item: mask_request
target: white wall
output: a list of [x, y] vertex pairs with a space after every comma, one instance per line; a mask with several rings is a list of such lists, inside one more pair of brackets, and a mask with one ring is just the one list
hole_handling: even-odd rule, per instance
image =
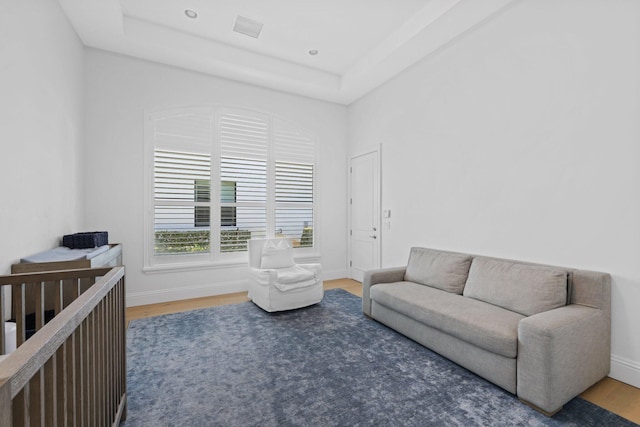
[[144, 110], [180, 105], [222, 104], [243, 107], [275, 114], [294, 121], [319, 136], [320, 153], [319, 168], [319, 239], [325, 279], [346, 277], [346, 176], [347, 148], [346, 107], [247, 85], [167, 66], [92, 49], [86, 49], [86, 123], [87, 141], [85, 161], [85, 211], [87, 228], [109, 230], [111, 242], [122, 242], [126, 269], [128, 306], [246, 290], [245, 267], [212, 268], [193, 271], [143, 273], [144, 173]]
[[83, 135], [83, 47], [55, 0], [8, 1], [2, 0], [0, 19], [0, 201], [0, 275], [9, 273], [11, 264], [19, 261], [21, 257], [57, 246], [62, 235], [76, 231], [82, 226], [82, 188], [81, 163]]
[[613, 279], [612, 376], [640, 387], [640, 267], [640, 45], [640, 2], [617, 0], [526, 0], [434, 54], [349, 107], [349, 136], [351, 153], [382, 142], [382, 208], [392, 210], [390, 229], [382, 231], [383, 266], [405, 265], [410, 246], [424, 246], [611, 272]]

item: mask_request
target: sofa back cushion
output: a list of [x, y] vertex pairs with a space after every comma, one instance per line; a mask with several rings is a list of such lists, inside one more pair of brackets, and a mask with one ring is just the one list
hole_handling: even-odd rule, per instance
[[424, 248], [412, 248], [410, 254], [408, 265], [405, 274], [405, 281], [409, 281], [443, 290], [451, 293], [462, 294], [465, 284], [471, 263], [472, 257], [469, 255], [450, 253]]
[[524, 315], [529, 316], [566, 305], [567, 301], [567, 280], [568, 272], [555, 268], [529, 265], [483, 258], [473, 258], [463, 295], [472, 298], [487, 302]]

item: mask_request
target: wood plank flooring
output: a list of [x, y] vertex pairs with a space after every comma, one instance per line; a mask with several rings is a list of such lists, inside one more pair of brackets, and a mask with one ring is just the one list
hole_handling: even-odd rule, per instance
[[[605, 378], [583, 393], [582, 398], [634, 422], [640, 425], [640, 389], [610, 378]], [[193, 299], [127, 308], [126, 313], [127, 321], [202, 308], [232, 304], [249, 301], [246, 292]], [[343, 289], [356, 295], [362, 297], [361, 283], [348, 279], [339, 279], [324, 282], [324, 290], [339, 288]]]

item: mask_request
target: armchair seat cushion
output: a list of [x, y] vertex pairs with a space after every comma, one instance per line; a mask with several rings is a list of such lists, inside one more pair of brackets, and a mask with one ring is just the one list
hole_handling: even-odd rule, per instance
[[274, 284], [279, 290], [284, 291], [301, 288], [313, 285], [320, 279], [316, 276], [315, 272], [304, 268], [298, 265], [294, 265], [293, 267], [284, 268], [275, 270], [277, 274], [277, 278]]

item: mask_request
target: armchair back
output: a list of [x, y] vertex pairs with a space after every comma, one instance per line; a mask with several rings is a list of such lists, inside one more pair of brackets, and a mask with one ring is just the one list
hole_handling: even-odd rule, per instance
[[249, 266], [253, 268], [261, 268], [263, 248], [267, 242], [273, 242], [277, 243], [283, 241], [283, 240], [288, 241], [288, 246], [291, 247], [291, 238], [274, 238], [272, 239], [254, 239], [248, 240]]

